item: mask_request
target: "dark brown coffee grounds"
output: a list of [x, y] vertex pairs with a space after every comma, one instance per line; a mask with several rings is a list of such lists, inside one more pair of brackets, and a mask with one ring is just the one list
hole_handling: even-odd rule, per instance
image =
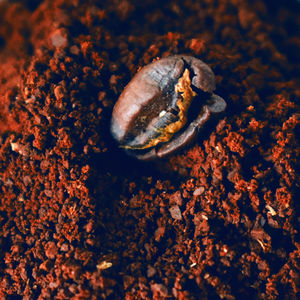
[[[133, 0], [93, 1], [7, 1], [0, 1], [0, 247], [0, 299], [241, 299], [299, 299], [300, 274], [299, 137], [299, 55], [299, 1], [248, 1], [242, 0], [214, 1], [137, 1]], [[115, 145], [109, 130], [112, 109], [123, 89], [139, 69], [157, 59], [182, 53], [202, 59], [213, 69], [216, 76], [216, 93], [226, 99], [228, 107], [225, 115], [203, 131], [192, 145], [158, 163], [143, 163], [129, 157]]]

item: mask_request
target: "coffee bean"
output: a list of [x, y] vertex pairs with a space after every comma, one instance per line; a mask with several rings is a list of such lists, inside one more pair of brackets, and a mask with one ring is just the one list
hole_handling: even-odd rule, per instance
[[215, 90], [215, 80], [214, 75], [210, 67], [199, 59], [189, 56], [177, 55], [158, 60], [142, 68], [133, 78], [125, 88], [114, 106], [111, 123], [111, 133], [121, 148], [125, 149], [127, 153], [143, 160], [148, 160], [168, 155], [181, 148], [192, 141], [202, 127], [213, 115], [224, 111], [226, 107], [226, 101], [212, 92]]

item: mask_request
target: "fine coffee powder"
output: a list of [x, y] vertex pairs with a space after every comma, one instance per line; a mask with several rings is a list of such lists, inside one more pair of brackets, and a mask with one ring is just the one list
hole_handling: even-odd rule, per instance
[[[82, 1], [59, 0], [11, 1], [0, 1], [0, 268], [0, 299], [295, 299], [299, 298], [300, 275], [299, 136], [299, 64], [300, 60], [299, 1], [241, 0], [211, 1], [96, 0]], [[142, 162], [127, 155], [115, 142], [109, 130], [113, 108], [125, 87], [141, 68], [157, 60], [179, 54], [197, 58], [206, 63], [215, 73], [216, 93], [228, 103], [225, 112], [207, 125], [194, 141], [177, 152], [152, 162]], [[196, 118], [199, 111], [190, 111]]]

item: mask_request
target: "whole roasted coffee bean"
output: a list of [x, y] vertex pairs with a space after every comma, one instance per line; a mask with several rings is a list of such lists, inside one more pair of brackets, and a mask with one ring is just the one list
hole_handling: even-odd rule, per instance
[[131, 155], [143, 160], [148, 160], [165, 156], [179, 149], [192, 141], [206, 122], [215, 114], [223, 112], [226, 107], [226, 101], [212, 92], [215, 90], [215, 80], [214, 75], [210, 67], [200, 60], [190, 56], [177, 55], [158, 60], [142, 68], [133, 78], [125, 88], [114, 107], [111, 122], [111, 131], [112, 135], [119, 145]]

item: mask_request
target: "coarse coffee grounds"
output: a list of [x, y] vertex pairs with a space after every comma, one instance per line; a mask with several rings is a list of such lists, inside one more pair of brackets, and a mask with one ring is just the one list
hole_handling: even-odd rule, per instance
[[[300, 36], [299, 1], [192, 0], [178, 1], [99, 0], [81, 1], [76, 0], [14, 1], [2, 0], [0, 4], [0, 272], [0, 299], [242, 299], [299, 299], [300, 273], [299, 125], [299, 99]], [[139, 69], [157, 59], [177, 54], [186, 54], [203, 60], [213, 69], [216, 76], [216, 93], [227, 100], [226, 114], [197, 138], [194, 144], [171, 156], [151, 164], [140, 162], [127, 156], [114, 143], [109, 130], [112, 109], [123, 89]]]

